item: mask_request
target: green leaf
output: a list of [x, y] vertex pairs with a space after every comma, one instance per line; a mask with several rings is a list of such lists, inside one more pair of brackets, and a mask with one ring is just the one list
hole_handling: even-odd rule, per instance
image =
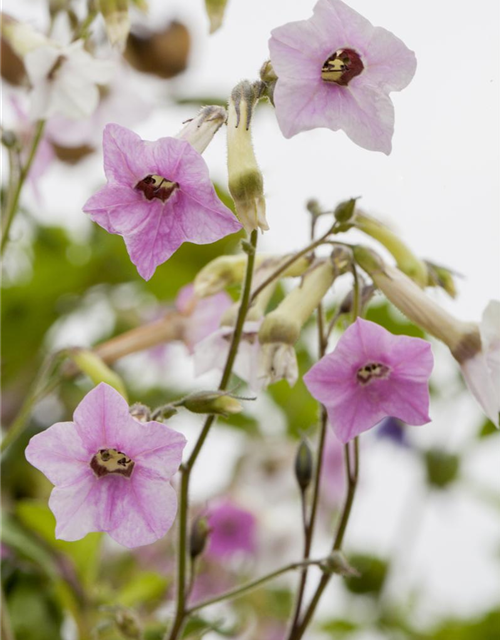
[[122, 605], [128, 607], [134, 607], [141, 604], [150, 604], [155, 601], [159, 600], [164, 596], [169, 583], [169, 579], [154, 572], [142, 572], [136, 574], [122, 587], [117, 596], [117, 601]]
[[360, 630], [358, 625], [348, 620], [340, 619], [333, 619], [323, 623], [320, 628], [324, 632], [329, 634], [333, 638], [343, 638], [348, 636]]
[[2, 537], [3, 541], [7, 546], [11, 547], [21, 556], [33, 562], [45, 572], [49, 577], [56, 578], [57, 574], [57, 567], [54, 559], [46, 549], [35, 539], [25, 532], [10, 514], [3, 514], [2, 521]]
[[363, 554], [353, 554], [349, 556], [349, 562], [361, 575], [358, 577], [348, 577], [343, 581], [347, 589], [353, 593], [366, 595], [377, 596], [379, 595], [384, 584], [388, 569], [388, 565], [386, 561], [371, 555]]
[[61, 632], [62, 614], [54, 599], [52, 589], [45, 584], [40, 578], [32, 575], [24, 575], [19, 577], [9, 590], [7, 598], [10, 620], [15, 637], [24, 640], [60, 640]]
[[46, 504], [40, 501], [25, 499], [17, 504], [16, 513], [20, 521], [28, 528], [37, 534], [54, 549], [63, 553], [73, 561], [76, 572], [83, 585], [90, 586], [94, 583], [97, 577], [100, 559], [100, 549], [102, 534], [96, 533], [89, 534], [81, 540], [70, 542], [55, 539], [55, 518]]
[[484, 438], [495, 434], [499, 434], [500, 432], [495, 426], [491, 420], [485, 419], [481, 426], [479, 430], [478, 437], [480, 438]]
[[425, 338], [425, 332], [417, 326], [406, 319], [404, 315], [398, 310], [387, 302], [381, 304], [370, 306], [366, 314], [366, 319], [379, 324], [392, 333], [398, 335], [406, 335], [414, 337]]

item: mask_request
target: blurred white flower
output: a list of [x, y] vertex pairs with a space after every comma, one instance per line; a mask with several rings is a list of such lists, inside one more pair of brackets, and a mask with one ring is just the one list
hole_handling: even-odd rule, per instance
[[465, 360], [461, 363], [461, 370], [469, 389], [481, 406], [483, 410], [498, 429], [499, 425], [500, 399], [500, 301], [491, 300], [483, 312], [482, 321], [479, 327], [481, 339], [481, 350], [472, 357]]
[[93, 113], [99, 102], [99, 91], [97, 85], [107, 83], [111, 78], [115, 65], [110, 61], [97, 60], [84, 50], [84, 40], [79, 40], [68, 45], [61, 45], [50, 41], [29, 51], [24, 57], [24, 61], [28, 76], [32, 86], [30, 116], [34, 119], [47, 119], [58, 114], [71, 119], [86, 118]]

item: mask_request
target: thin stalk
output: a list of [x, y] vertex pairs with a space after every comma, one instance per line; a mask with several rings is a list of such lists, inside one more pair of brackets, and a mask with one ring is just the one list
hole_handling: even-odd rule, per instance
[[249, 301], [252, 303], [261, 291], [262, 291], [271, 283], [289, 268], [293, 263], [325, 242], [333, 230], [333, 226], [322, 236], [317, 240], [313, 242], [297, 253], [292, 256], [279, 267], [265, 280], [254, 290]]
[[40, 120], [37, 124], [34, 136], [27, 160], [20, 172], [18, 181], [4, 219], [2, 227], [2, 237], [0, 245], [0, 254], [3, 254], [6, 245], [8, 241], [9, 233], [11, 226], [17, 212], [21, 193], [23, 186], [28, 175], [37, 151], [39, 143], [42, 137], [45, 124], [45, 120]]
[[[211, 415], [206, 418], [204, 425], [192, 452], [187, 461], [181, 468], [181, 483], [179, 499], [179, 539], [177, 577], [177, 601], [175, 618], [170, 632], [165, 636], [165, 640], [176, 640], [181, 632], [187, 615], [186, 600], [187, 528], [189, 501], [189, 484], [191, 472], [215, 419], [215, 415]], [[240, 305], [231, 344], [219, 387], [219, 390], [226, 390], [232, 371], [242, 333], [245, 319], [250, 303], [250, 296], [258, 235], [255, 229], [251, 234], [246, 270]]]
[[320, 566], [324, 560], [313, 560], [309, 559], [289, 564], [277, 570], [250, 582], [210, 599], [208, 599], [188, 609], [186, 613], [189, 614], [211, 605], [227, 600], [236, 598], [289, 571], [312, 565]]
[[[354, 441], [354, 457], [353, 466], [351, 464], [349, 443], [345, 445], [346, 474], [348, 485], [346, 498], [337, 530], [332, 547], [332, 551], [339, 551], [342, 546], [345, 534], [351, 513], [358, 479], [359, 469], [359, 445], [357, 436]], [[320, 599], [332, 575], [325, 572], [321, 578], [315, 593], [309, 605], [299, 626], [294, 634], [290, 636], [290, 640], [300, 640], [303, 636], [307, 628], [313, 617]]]

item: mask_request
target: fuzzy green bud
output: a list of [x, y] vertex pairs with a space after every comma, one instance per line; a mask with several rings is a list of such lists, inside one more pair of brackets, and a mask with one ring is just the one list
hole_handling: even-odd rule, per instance
[[347, 577], [360, 577], [360, 574], [358, 570], [351, 566], [342, 552], [335, 549], [325, 560], [321, 565], [324, 571], [331, 574], [332, 573]]
[[313, 466], [314, 468], [312, 453], [308, 443], [305, 439], [302, 439], [297, 451], [295, 459], [295, 476], [302, 493], [308, 488], [313, 476]]
[[352, 219], [354, 215], [357, 198], [351, 198], [350, 200], [342, 202], [335, 208], [334, 212], [334, 216], [338, 223], [344, 223], [348, 222]]
[[106, 365], [101, 358], [92, 351], [84, 349], [74, 348], [68, 351], [69, 356], [80, 370], [88, 376], [92, 381], [96, 385], [102, 382], [106, 383], [113, 387], [127, 400], [127, 393], [123, 382], [120, 376]]
[[210, 534], [210, 529], [207, 518], [204, 516], [199, 516], [194, 521], [191, 528], [189, 543], [189, 550], [191, 559], [194, 559], [203, 553]]
[[356, 228], [362, 231], [382, 244], [393, 256], [399, 269], [413, 280], [421, 287], [425, 287], [428, 282], [428, 273], [426, 265], [423, 261], [416, 257], [406, 244], [390, 229], [375, 219], [361, 212], [357, 212], [354, 221]]
[[194, 413], [209, 414], [220, 415], [224, 417], [242, 412], [242, 406], [238, 400], [224, 392], [216, 391], [202, 391], [193, 393], [176, 403], [176, 406], [181, 406]]
[[130, 21], [128, 9], [128, 0], [98, 0], [98, 7], [100, 12], [104, 19], [106, 32], [110, 43], [114, 46], [116, 45], [120, 51], [124, 51], [127, 40], [130, 30]]
[[175, 137], [179, 139], [187, 140], [198, 153], [202, 154], [205, 150], [217, 132], [227, 119], [227, 113], [225, 107], [214, 105], [207, 105], [202, 108], [196, 117], [186, 122], [185, 125]]
[[269, 229], [266, 218], [266, 208], [263, 187], [263, 178], [257, 163], [253, 147], [251, 133], [251, 122], [254, 108], [260, 96], [261, 83], [251, 83], [247, 81], [243, 81], [234, 88], [229, 102], [227, 132], [228, 166], [228, 180], [229, 190], [234, 201], [237, 215], [248, 234], [259, 227], [262, 231]]
[[291, 291], [284, 299], [277, 308], [266, 316], [259, 331], [259, 340], [261, 344], [272, 343], [284, 343], [290, 345], [295, 344], [299, 338], [302, 327], [317, 307], [333, 283], [337, 273], [336, 267], [330, 258], [317, 263], [304, 274], [301, 284]]

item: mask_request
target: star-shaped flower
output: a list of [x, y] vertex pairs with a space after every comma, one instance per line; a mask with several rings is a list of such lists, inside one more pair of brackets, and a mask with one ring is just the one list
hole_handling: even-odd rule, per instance
[[304, 382], [313, 396], [326, 407], [330, 422], [338, 438], [345, 443], [374, 426], [387, 416], [396, 417], [411, 425], [421, 425], [431, 421], [428, 415], [429, 403], [428, 381], [433, 367], [433, 358], [430, 344], [422, 339], [392, 334], [378, 324], [358, 318], [344, 333], [333, 352], [323, 357], [304, 377]]
[[394, 123], [394, 108], [389, 96], [390, 92], [403, 90], [412, 79], [416, 68], [416, 57], [395, 35], [380, 27], [375, 27], [367, 20], [340, 0], [319, 0], [310, 19], [286, 24], [273, 30], [269, 43], [272, 65], [278, 77], [274, 95], [277, 119], [284, 136], [289, 138], [300, 132], [322, 127], [336, 131], [341, 129], [357, 144], [367, 149], [390, 154]]
[[257, 544], [256, 535], [257, 523], [254, 515], [248, 511], [240, 507], [229, 499], [225, 499], [209, 509], [208, 521], [210, 530], [209, 544], [206, 554], [215, 559], [226, 559], [238, 553], [254, 554]]
[[152, 543], [164, 536], [174, 521], [177, 508], [176, 494], [170, 483], [182, 460], [182, 452], [186, 442], [183, 435], [158, 422], [140, 422], [130, 416], [127, 403], [117, 390], [102, 382], [85, 396], [74, 412], [74, 422], [57, 423], [31, 439], [26, 450], [26, 459], [46, 475], [55, 486], [50, 496], [49, 505], [56, 518], [56, 538], [70, 541], [81, 539], [89, 532], [104, 531], [119, 543], [130, 548]]
[[211, 243], [241, 229], [241, 225], [229, 209], [220, 201], [210, 180], [207, 166], [201, 156], [187, 141], [174, 138], [161, 138], [155, 142], [144, 141], [134, 132], [115, 124], [110, 124], [105, 127], [103, 139], [104, 168], [108, 183], [85, 203], [83, 209], [92, 219], [109, 232], [123, 236], [131, 259], [136, 266], [140, 275], [147, 280], [151, 278], [157, 266], [164, 262], [186, 241], [201, 244]]

